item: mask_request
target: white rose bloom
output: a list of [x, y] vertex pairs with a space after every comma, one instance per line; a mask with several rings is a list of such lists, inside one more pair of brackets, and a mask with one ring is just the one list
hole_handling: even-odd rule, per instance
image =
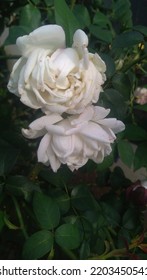
[[114, 118], [106, 118], [110, 111], [109, 109], [105, 109], [101, 107], [95, 106], [89, 106], [79, 115], [74, 115], [62, 120], [60, 116], [56, 114], [45, 116], [36, 120], [30, 124], [29, 129], [22, 129], [23, 135], [28, 138], [36, 138], [40, 136], [44, 135], [40, 143], [38, 150], [38, 161], [43, 163], [46, 165], [50, 165], [54, 172], [57, 171], [61, 164], [66, 164], [72, 171], [81, 167], [90, 159], [97, 163], [101, 163], [104, 159], [104, 157], [110, 154], [112, 150], [111, 145], [116, 138], [115, 133], [122, 131], [125, 127], [123, 123]]
[[71, 48], [66, 48], [65, 41], [65, 34], [63, 28], [57, 25], [47, 25], [38, 28], [28, 35], [23, 36], [18, 38], [16, 42], [17, 46], [21, 52], [22, 56], [15, 64], [12, 71], [8, 85], [9, 91], [17, 95], [24, 104], [35, 109], [41, 108], [46, 113], [51, 112], [61, 113], [66, 112], [70, 114], [81, 113], [86, 106], [98, 101], [100, 92], [102, 91], [102, 86], [106, 79], [105, 73], [106, 69], [106, 66], [104, 62], [97, 53], [93, 54], [88, 52], [88, 36], [81, 30], [77, 30], [73, 37], [73, 44]]

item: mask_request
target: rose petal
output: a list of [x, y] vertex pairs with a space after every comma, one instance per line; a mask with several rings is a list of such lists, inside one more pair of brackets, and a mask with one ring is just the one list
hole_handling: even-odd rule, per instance
[[84, 31], [80, 29], [76, 30], [76, 31], [73, 36], [73, 47], [76, 47], [78, 49], [85, 47], [89, 46], [88, 45], [88, 37]]
[[95, 140], [102, 142], [103, 143], [110, 143], [109, 135], [108, 134], [105, 129], [101, 128], [103, 127], [95, 123], [91, 122], [89, 122], [85, 128], [84, 126], [81, 130], [81, 135], [85, 137], [89, 137], [87, 138]]
[[110, 109], [106, 109], [102, 107], [98, 106], [93, 106], [94, 111], [94, 115], [92, 119], [93, 121], [98, 122], [103, 119], [110, 113]]
[[35, 30], [28, 35], [23, 36], [18, 38], [16, 42], [17, 45], [21, 52], [23, 56], [29, 56], [30, 52], [35, 49], [37, 48], [50, 49], [51, 53], [52, 52], [58, 48], [64, 48], [65, 46], [65, 35], [64, 31], [61, 26], [57, 25], [47, 25], [40, 27]]
[[38, 162], [41, 162], [45, 164], [48, 164], [48, 160], [49, 162], [47, 151], [50, 144], [51, 136], [50, 138], [49, 134], [45, 134], [45, 135], [42, 139], [39, 145], [39, 147], [37, 153], [38, 158]]
[[77, 125], [83, 122], [91, 120], [93, 118], [94, 110], [94, 106], [89, 106], [87, 107], [86, 107], [84, 111], [78, 116], [78, 118], [73, 119], [75, 120], [71, 120], [71, 125]]
[[40, 117], [40, 118], [32, 122], [29, 126], [32, 130], [41, 130], [45, 128], [45, 127], [53, 124], [58, 122], [62, 120], [62, 117], [60, 115], [56, 114], [52, 114], [48, 116], [46, 116]]
[[35, 139], [44, 135], [45, 134], [45, 130], [44, 129], [40, 130], [36, 131], [38, 130], [26, 129], [22, 128], [21, 133], [22, 131], [23, 136], [29, 139]]
[[93, 54], [95, 55], [91, 54], [92, 56], [92, 60], [96, 67], [100, 72], [105, 72], [106, 70], [106, 64], [105, 63], [97, 53]]
[[62, 89], [66, 89], [69, 85], [69, 83], [66, 77], [75, 67], [77, 67], [79, 60], [78, 56], [75, 50], [71, 48], [67, 48], [59, 52], [57, 56], [55, 56], [55, 52], [53, 56], [51, 56], [50, 62], [52, 63], [55, 71], [59, 73], [58, 77], [56, 80], [56, 86]]
[[14, 64], [10, 77], [8, 84], [8, 86], [7, 86], [9, 91], [17, 95], [19, 95], [18, 90], [18, 84], [20, 72], [22, 68], [25, 64], [26, 63], [26, 59], [22, 58], [20, 58], [20, 60], [19, 58], [15, 64]]

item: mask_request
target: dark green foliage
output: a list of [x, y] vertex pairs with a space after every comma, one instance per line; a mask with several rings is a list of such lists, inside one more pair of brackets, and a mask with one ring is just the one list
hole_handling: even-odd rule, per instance
[[[0, 51], [1, 60], [0, 69], [0, 127], [1, 131], [0, 144], [0, 259], [7, 259], [103, 259], [115, 259], [114, 249], [120, 252], [118, 258], [133, 259], [135, 253], [141, 259], [147, 259], [146, 254], [138, 247], [141, 243], [146, 244], [147, 239], [146, 226], [146, 206], [135, 203], [131, 199], [132, 182], [137, 179], [127, 178], [125, 172], [117, 164], [119, 159], [129, 170], [138, 171], [143, 167], [147, 169], [147, 104], [141, 105], [137, 104], [134, 95], [135, 87], [147, 87], [147, 27], [138, 24], [133, 26], [131, 5], [129, 0], [115, 0], [111, 1], [103, 0], [84, 1], [56, 0], [35, 0], [29, 1], [28, 0], [0, 1], [0, 33], [2, 33], [5, 25], [10, 27], [9, 35], [4, 45], [14, 44], [18, 37], [29, 33], [36, 28], [45, 24], [59, 24], [65, 29], [67, 44], [71, 48], [73, 34], [77, 28], [81, 28], [86, 32], [89, 38], [89, 51], [93, 53], [98, 52], [107, 65], [106, 75], [107, 79], [104, 85], [97, 105], [111, 109], [109, 116], [123, 121], [126, 126], [126, 130], [117, 135], [116, 141], [112, 147], [112, 153], [99, 165], [90, 161], [82, 168], [72, 173], [64, 164], [57, 173], [53, 173], [50, 168], [37, 163], [36, 151], [38, 146], [38, 140], [28, 141], [21, 136], [21, 127], [27, 127], [29, 123], [40, 115], [40, 110], [33, 113], [31, 109], [25, 106], [13, 95], [7, 92], [7, 84], [10, 74], [7, 69], [7, 58], [4, 51], [4, 46], [1, 46]], [[138, 196], [143, 195], [138, 188]], [[139, 240], [137, 244], [135, 240]]]

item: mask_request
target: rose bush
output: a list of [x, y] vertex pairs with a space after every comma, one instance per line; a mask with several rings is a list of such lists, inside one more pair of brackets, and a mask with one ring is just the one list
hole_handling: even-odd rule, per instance
[[[60, 0], [28, 0], [20, 1], [12, 0], [10, 1], [0, 1], [1, 26], [0, 33], [5, 25], [9, 27], [9, 35], [4, 44], [0, 49], [1, 54], [0, 75], [0, 127], [1, 131], [0, 142], [0, 232], [1, 236], [0, 253], [1, 259], [26, 260], [58, 260], [67, 259], [96, 261], [101, 260], [114, 260], [147, 259], [147, 184], [147, 124], [146, 120], [147, 108], [146, 104], [141, 105], [138, 101], [145, 101], [145, 94], [135, 97], [134, 92], [138, 87], [147, 88], [147, 27], [141, 25], [139, 18], [143, 19], [142, 11], [138, 9], [136, 21], [131, 9], [131, 0], [100, 1]], [[97, 68], [104, 82], [104, 63], [99, 59], [96, 67], [96, 56], [88, 52], [98, 52], [106, 64], [107, 68], [106, 74], [107, 80], [103, 86], [103, 90], [97, 102], [93, 103], [95, 86], [99, 87], [99, 81], [92, 84], [89, 79], [95, 77], [87, 67]], [[7, 61], [15, 59], [17, 54], [22, 56], [15, 66], [9, 83], [10, 89], [25, 102], [26, 106], [6, 90], [10, 71], [7, 68]], [[62, 74], [68, 69], [64, 82], [70, 82], [68, 89], [59, 89], [59, 81], [55, 69], [61, 70], [63, 64]], [[72, 172], [67, 166], [77, 168], [88, 158], [100, 161], [105, 154], [103, 162], [98, 164], [90, 160], [81, 168]], [[114, 126], [124, 128], [116, 119], [125, 122], [126, 129], [115, 138]], [[17, 52], [10, 57], [11, 53], [5, 50], [14, 44], [19, 37], [17, 44], [21, 53]], [[30, 128], [22, 132], [28, 138], [39, 137], [34, 140], [28, 140], [19, 133], [22, 128], [27, 128], [31, 122]], [[79, 98], [74, 109], [67, 107], [74, 103], [75, 91]], [[38, 160], [46, 164], [36, 162], [36, 145], [38, 145]], [[68, 93], [73, 87], [73, 95], [67, 102]], [[87, 99], [88, 94], [89, 103], [84, 110], [82, 106]], [[110, 110], [110, 115], [106, 110], [92, 106], [101, 106]], [[56, 169], [61, 166], [55, 174], [48, 165]], [[42, 25], [57, 23], [50, 28]], [[142, 8], [142, 3], [138, 0], [138, 8]], [[46, 97], [46, 92], [50, 98], [50, 105]], [[74, 69], [77, 55], [79, 61]], [[62, 106], [67, 110], [62, 115]], [[29, 109], [30, 106], [42, 109]], [[34, 31], [31, 35], [20, 37]], [[110, 156], [105, 156], [112, 149]], [[81, 29], [87, 33], [86, 37]]]
[[44, 116], [36, 120], [30, 124], [29, 129], [23, 129], [22, 132], [25, 137], [30, 138], [36, 138], [40, 136], [44, 135], [40, 143], [38, 150], [38, 161], [48, 165], [50, 164], [54, 172], [57, 171], [61, 164], [66, 164], [72, 171], [86, 164], [89, 158], [90, 159], [97, 163], [101, 163], [103, 161], [104, 157], [110, 154], [112, 150], [111, 145], [114, 141], [116, 137], [114, 133], [118, 133], [124, 129], [124, 124], [120, 121], [114, 118], [106, 118], [110, 111], [109, 109], [104, 109], [103, 107], [95, 106], [89, 106], [79, 115], [74, 115], [69, 117], [65, 119], [60, 120], [61, 116], [54, 115]]
[[106, 79], [105, 75], [106, 67], [104, 62], [97, 53], [93, 54], [88, 52], [88, 38], [84, 31], [78, 29], [74, 34], [72, 47], [66, 49], [64, 30], [58, 25], [47, 25], [38, 28], [28, 35], [23, 36], [18, 38], [16, 42], [17, 46], [21, 52], [22, 56], [15, 64], [12, 71], [8, 85], [9, 91], [17, 95], [24, 104], [35, 109], [41, 108], [45, 113], [52, 112], [56, 112], [61, 114], [64, 112], [71, 114], [82, 112], [84, 108], [92, 103], [96, 103], [99, 99], [99, 95], [102, 90], [102, 86]]

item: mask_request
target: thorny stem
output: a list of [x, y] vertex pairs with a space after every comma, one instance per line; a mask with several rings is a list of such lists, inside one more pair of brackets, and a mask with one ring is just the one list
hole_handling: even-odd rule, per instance
[[107, 238], [108, 236], [109, 243], [113, 250], [114, 248], [115, 250], [115, 246], [112, 238], [111, 235], [108, 230], [106, 230]]
[[[110, 259], [112, 257], [121, 257], [127, 254], [128, 252], [129, 251], [125, 248], [121, 248], [123, 249], [115, 249], [108, 253], [104, 255], [98, 256], [98, 255], [88, 259], [92, 260], [103, 260]], [[129, 250], [133, 249], [137, 246], [136, 243], [134, 244], [129, 245], [129, 249], [128, 247]]]
[[72, 11], [76, 2], [76, 0], [71, 0], [71, 9]]
[[77, 258], [75, 254], [71, 251], [62, 247], [62, 251], [72, 260], [76, 260]]
[[141, 62], [142, 60], [147, 59], [147, 54], [143, 55], [142, 57], [138, 57], [132, 61], [132, 62], [127, 65], [125, 66], [127, 67], [122, 68], [122, 72], [124, 72], [124, 73], [128, 71], [131, 67]]
[[42, 169], [42, 164], [38, 163], [36, 164], [35, 164], [29, 175], [29, 178], [33, 181], [35, 181], [37, 179], [38, 175]]
[[28, 237], [27, 231], [26, 231], [24, 223], [20, 209], [19, 205], [15, 197], [13, 195], [12, 197], [13, 203], [14, 203], [17, 215], [19, 220], [20, 226], [21, 229], [24, 235], [25, 239], [29, 238]]

